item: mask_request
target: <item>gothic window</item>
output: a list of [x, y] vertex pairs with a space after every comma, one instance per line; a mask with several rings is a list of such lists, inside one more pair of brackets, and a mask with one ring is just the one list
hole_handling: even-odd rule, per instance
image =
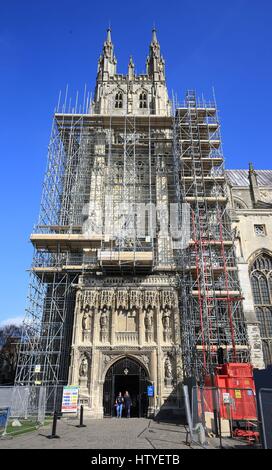
[[122, 108], [123, 106], [123, 94], [120, 92], [118, 92], [115, 96], [115, 108]]
[[263, 347], [264, 361], [266, 366], [272, 363], [272, 257], [264, 253], [257, 257], [251, 267], [250, 277], [253, 297], [257, 319], [260, 323], [260, 331]]
[[142, 108], [147, 108], [147, 93], [143, 92], [141, 94], [140, 92], [139, 101], [139, 106], [142, 110]]

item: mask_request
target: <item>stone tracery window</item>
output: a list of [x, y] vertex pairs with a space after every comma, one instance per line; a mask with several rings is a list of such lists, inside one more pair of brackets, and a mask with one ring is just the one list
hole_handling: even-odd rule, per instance
[[115, 108], [122, 108], [123, 106], [123, 94], [120, 92], [118, 92], [115, 96]]
[[266, 366], [272, 363], [272, 257], [267, 254], [263, 253], [256, 258], [251, 267], [250, 275], [252, 291], [257, 319], [260, 323], [260, 332], [262, 341], [264, 360]]
[[147, 93], [143, 92], [141, 94], [140, 92], [139, 101], [139, 105], [140, 109], [145, 108], [147, 108]]

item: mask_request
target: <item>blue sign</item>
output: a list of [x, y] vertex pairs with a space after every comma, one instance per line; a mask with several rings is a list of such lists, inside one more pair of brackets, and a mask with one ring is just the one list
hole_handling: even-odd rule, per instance
[[154, 397], [154, 385], [149, 385], [147, 388], [147, 393], [148, 397]]

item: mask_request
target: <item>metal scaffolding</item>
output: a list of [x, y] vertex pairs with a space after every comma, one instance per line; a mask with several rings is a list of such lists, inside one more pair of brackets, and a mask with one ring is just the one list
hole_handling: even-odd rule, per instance
[[220, 128], [215, 101], [211, 103], [197, 101], [195, 91], [187, 91], [184, 105], [176, 107], [174, 130], [175, 139], [178, 143], [178, 151], [181, 162], [180, 180], [183, 200], [191, 204], [191, 239], [189, 247], [185, 250], [182, 259], [181, 289], [182, 343], [185, 376], [194, 376], [200, 380], [207, 374], [211, 373], [223, 356], [226, 362], [241, 362], [249, 360], [247, 335], [242, 306], [242, 299], [238, 276], [231, 223], [227, 208], [227, 200], [223, 153], [221, 145]]
[[168, 229], [169, 224], [167, 212], [170, 204], [176, 204], [181, 214], [181, 202], [177, 188], [179, 184], [175, 166], [177, 161], [173, 146], [172, 130], [173, 120], [171, 116], [141, 115], [98, 115], [90, 113], [65, 112], [63, 108], [61, 113], [55, 112], [48, 154], [48, 163], [45, 176], [39, 221], [30, 237], [35, 249], [31, 273], [29, 305], [25, 322], [25, 328], [17, 370], [16, 383], [26, 384], [31, 383], [47, 385], [66, 384], [70, 358], [70, 349], [75, 301], [75, 289], [80, 277], [90, 273], [100, 275], [110, 274], [143, 276], [153, 272], [174, 273], [179, 269], [181, 251], [174, 246]]
[[[80, 276], [90, 273], [127, 275], [136, 274], [142, 276], [154, 272], [175, 274], [180, 283], [180, 314], [182, 318], [182, 342], [184, 374], [201, 377], [218, 362], [218, 349], [223, 348], [232, 361], [248, 360], [247, 343], [230, 221], [226, 207], [225, 179], [216, 106], [196, 102], [195, 93], [187, 92], [185, 106], [176, 106], [172, 116], [119, 114], [100, 115], [91, 113], [88, 103], [81, 108], [84, 112], [62, 110], [54, 114], [39, 220], [30, 238], [35, 248], [31, 276], [29, 301], [16, 376], [16, 384], [60, 385], [67, 383], [76, 289]], [[191, 238], [188, 249], [177, 248], [168, 230], [170, 224], [168, 217], [170, 203], [177, 206], [179, 227], [182, 221], [182, 202], [191, 204]], [[144, 204], [143, 218], [135, 209]]]

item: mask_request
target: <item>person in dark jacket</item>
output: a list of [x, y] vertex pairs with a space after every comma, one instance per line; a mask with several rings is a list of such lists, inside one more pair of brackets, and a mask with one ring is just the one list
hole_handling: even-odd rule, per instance
[[126, 413], [127, 418], [130, 418], [130, 410], [132, 405], [132, 401], [128, 391], [126, 391], [124, 397], [124, 402]]
[[116, 406], [117, 418], [121, 418], [122, 417], [122, 413], [123, 407], [124, 399], [121, 392], [120, 391], [116, 399], [115, 404]]

